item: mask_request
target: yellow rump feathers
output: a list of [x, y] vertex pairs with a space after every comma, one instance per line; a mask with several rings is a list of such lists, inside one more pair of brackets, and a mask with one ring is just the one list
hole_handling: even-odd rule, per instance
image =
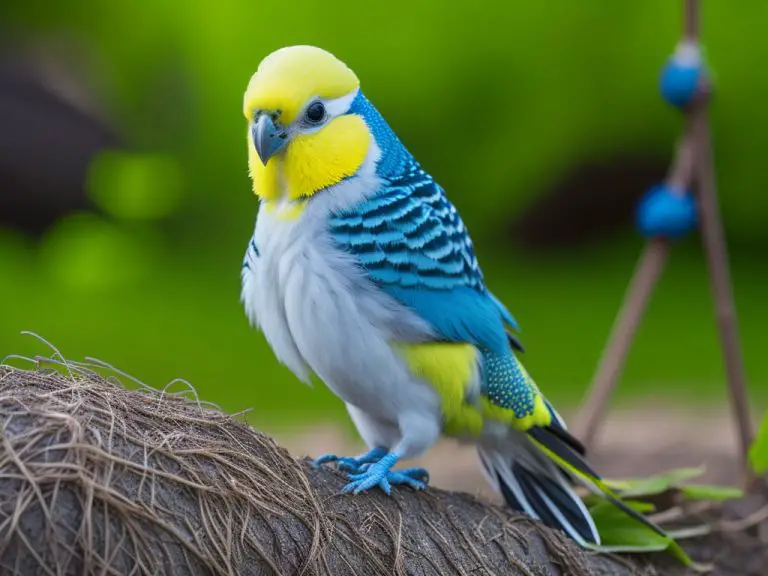
[[533, 412], [522, 418], [517, 418], [513, 411], [493, 404], [483, 395], [474, 404], [468, 400], [470, 389], [475, 383], [478, 351], [472, 344], [436, 342], [423, 344], [397, 344], [398, 348], [412, 373], [417, 377], [431, 384], [441, 398], [444, 421], [444, 433], [449, 436], [477, 437], [481, 434], [485, 421], [498, 421], [523, 432], [534, 426], [545, 426], [551, 423], [551, 415], [543, 399], [532, 380], [528, 376], [528, 381], [535, 393]]
[[261, 63], [249, 83], [244, 96], [244, 114], [248, 120], [252, 120], [255, 110], [281, 111], [281, 118], [287, 123], [292, 122], [311, 98], [335, 99], [350, 94], [359, 87], [359, 81], [356, 75], [342, 62], [325, 50], [311, 46], [293, 46], [280, 49], [267, 56]]
[[442, 408], [446, 435], [471, 436], [479, 436], [483, 427], [483, 417], [476, 407], [466, 402], [467, 393], [476, 373], [477, 351], [472, 344], [437, 342], [433, 343], [400, 345], [398, 347], [412, 373], [417, 377], [432, 385], [442, 401]]

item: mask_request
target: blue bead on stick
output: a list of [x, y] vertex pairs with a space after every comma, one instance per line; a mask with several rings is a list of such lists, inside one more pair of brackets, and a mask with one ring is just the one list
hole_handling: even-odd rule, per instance
[[688, 42], [680, 45], [673, 56], [669, 58], [662, 71], [659, 85], [662, 96], [667, 103], [677, 108], [683, 108], [689, 105], [695, 97], [705, 71], [699, 47], [692, 43]]
[[644, 195], [639, 204], [636, 216], [636, 224], [639, 231], [643, 236], [650, 238], [656, 237], [675, 238], [680, 238], [696, 227], [698, 218], [696, 202], [692, 194], [688, 192], [681, 194], [666, 185], [662, 184], [653, 187]]

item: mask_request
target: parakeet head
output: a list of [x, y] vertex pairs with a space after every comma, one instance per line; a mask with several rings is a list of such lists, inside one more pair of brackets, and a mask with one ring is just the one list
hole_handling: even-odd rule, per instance
[[255, 193], [267, 201], [285, 198], [292, 200], [308, 199], [316, 193], [355, 174], [366, 159], [373, 136], [363, 116], [354, 112], [353, 105], [359, 94], [359, 79], [345, 64], [326, 51], [312, 46], [293, 46], [277, 50], [264, 59], [250, 80], [244, 96], [244, 113], [248, 123], [249, 167]]

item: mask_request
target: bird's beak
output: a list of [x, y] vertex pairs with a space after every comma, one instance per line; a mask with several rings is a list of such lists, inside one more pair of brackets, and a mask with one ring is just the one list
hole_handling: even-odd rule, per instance
[[252, 135], [254, 146], [263, 165], [267, 164], [268, 160], [284, 147], [288, 140], [287, 133], [283, 130], [278, 129], [271, 117], [266, 114], [262, 114], [256, 122], [252, 124]]

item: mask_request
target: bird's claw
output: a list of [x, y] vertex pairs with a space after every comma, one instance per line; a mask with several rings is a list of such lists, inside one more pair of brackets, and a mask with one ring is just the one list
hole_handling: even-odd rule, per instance
[[358, 457], [340, 457], [334, 454], [327, 454], [319, 457], [313, 461], [313, 466], [318, 467], [324, 464], [331, 463], [336, 463], [337, 468], [342, 471], [357, 474], [364, 472], [372, 464], [387, 454], [386, 450], [382, 448], [375, 448], [369, 452]]
[[350, 473], [359, 473], [363, 471], [372, 464], [369, 463], [361, 462], [357, 459], [352, 457], [342, 457], [337, 459], [337, 468], [342, 471]]
[[396, 485], [406, 485], [416, 490], [426, 489], [429, 479], [429, 473], [424, 468], [411, 468], [400, 470], [391, 470], [387, 467], [379, 463], [367, 465], [363, 473], [349, 474], [348, 478], [353, 481], [342, 487], [342, 492], [358, 494], [376, 486], [380, 487], [387, 495], [391, 495], [391, 486]]
[[312, 462], [315, 467], [332, 462], [336, 463], [338, 469], [345, 471], [351, 481], [342, 488], [342, 492], [358, 494], [376, 486], [380, 487], [387, 495], [391, 494], [392, 485], [406, 485], [417, 490], [425, 489], [429, 481], [429, 474], [424, 468], [410, 468], [399, 470], [391, 470], [392, 466], [397, 462], [398, 457], [383, 448], [375, 448], [369, 452], [358, 457], [342, 457], [332, 454], [327, 454], [319, 457]]
[[312, 461], [312, 466], [316, 468], [326, 463], [333, 462], [338, 460], [338, 456], [334, 454], [325, 454], [318, 457]]

